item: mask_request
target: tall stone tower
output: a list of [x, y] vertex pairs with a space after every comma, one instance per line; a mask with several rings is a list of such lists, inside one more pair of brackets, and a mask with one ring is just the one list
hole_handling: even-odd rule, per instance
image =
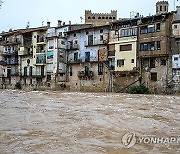
[[116, 21], [117, 19], [117, 10], [111, 10], [111, 12], [109, 13], [92, 13], [91, 10], [85, 10], [85, 23], [87, 24], [91, 24], [99, 26], [100, 25], [104, 25], [108, 22]]
[[168, 12], [168, 8], [169, 4], [168, 1], [158, 1], [156, 4], [156, 14], [167, 13]]

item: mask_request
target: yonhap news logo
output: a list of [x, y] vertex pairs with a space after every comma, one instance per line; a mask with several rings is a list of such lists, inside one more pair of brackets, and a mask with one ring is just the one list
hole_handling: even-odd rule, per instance
[[172, 136], [174, 137], [159, 137], [152, 135], [143, 136], [141, 137], [136, 135], [135, 133], [131, 132], [129, 133], [127, 133], [123, 135], [122, 139], [122, 143], [125, 148], [130, 148], [134, 146], [136, 145], [134, 144], [162, 144], [167, 145], [174, 144], [178, 144], [180, 143], [180, 139], [179, 135], [178, 137]]

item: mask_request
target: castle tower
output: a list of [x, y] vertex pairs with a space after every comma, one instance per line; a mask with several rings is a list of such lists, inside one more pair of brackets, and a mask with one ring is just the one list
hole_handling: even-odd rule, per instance
[[169, 4], [168, 1], [158, 1], [156, 4], [156, 14], [167, 13], [168, 12], [168, 8]]
[[109, 13], [92, 13], [92, 11], [90, 10], [85, 10], [85, 23], [87, 24], [91, 24], [99, 26], [100, 25], [104, 25], [109, 22], [116, 21], [117, 19], [117, 10], [111, 10], [111, 12]]

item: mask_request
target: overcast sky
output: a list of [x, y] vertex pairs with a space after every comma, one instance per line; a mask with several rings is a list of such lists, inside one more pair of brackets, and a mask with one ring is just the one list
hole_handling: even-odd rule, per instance
[[[138, 12], [146, 17], [150, 13], [151, 15], [155, 14], [155, 5], [158, 0], [2, 0], [4, 1], [0, 10], [0, 32], [9, 30], [10, 28], [15, 29], [21, 28], [25, 28], [28, 22], [30, 22], [30, 27], [42, 26], [42, 21], [44, 21], [44, 26], [48, 20], [51, 22], [51, 26], [56, 26], [59, 19], [68, 23], [70, 19], [74, 23], [81, 23], [80, 16], [84, 17], [85, 10], [91, 10], [96, 13], [104, 13], [109, 12], [112, 10], [118, 10], [118, 18], [125, 17], [130, 17], [130, 12], [133, 11]], [[169, 0], [169, 9], [171, 12], [174, 8], [174, 0]], [[180, 2], [176, 2], [177, 5], [180, 5]]]

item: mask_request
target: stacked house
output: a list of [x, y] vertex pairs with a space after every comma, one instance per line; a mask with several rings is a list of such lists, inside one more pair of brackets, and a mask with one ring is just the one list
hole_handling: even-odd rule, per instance
[[138, 14], [128, 19], [123, 19], [117, 20], [117, 11], [111, 11], [111, 13], [93, 13], [89, 10], [85, 11], [85, 24], [68, 24], [62, 23], [59, 19], [57, 27], [51, 27], [49, 22], [43, 27], [20, 29], [1, 33], [0, 42], [1, 42], [0, 66], [1, 88], [13, 87], [19, 81], [24, 88], [29, 88], [34, 89], [38, 88], [51, 89], [67, 89], [77, 91], [110, 91], [122, 92], [126, 91], [129, 87], [140, 84], [146, 85], [152, 93], [161, 92], [180, 92], [180, 7], [177, 7], [177, 11], [172, 12], [168, 12], [168, 2], [162, 1], [156, 3], [156, 14], [151, 16], [143, 17]]

